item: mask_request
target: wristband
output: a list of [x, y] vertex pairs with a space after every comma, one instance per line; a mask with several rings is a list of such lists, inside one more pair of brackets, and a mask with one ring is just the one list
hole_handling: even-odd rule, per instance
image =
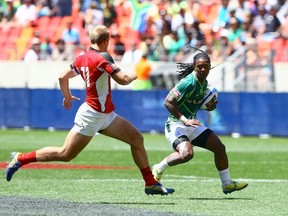
[[181, 117], [179, 119], [181, 122], [185, 124], [188, 120], [184, 115], [181, 115]]

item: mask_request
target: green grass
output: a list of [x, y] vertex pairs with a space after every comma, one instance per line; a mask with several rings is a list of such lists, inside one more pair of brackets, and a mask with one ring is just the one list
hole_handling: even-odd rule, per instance
[[[173, 195], [165, 196], [145, 196], [144, 191], [144, 182], [130, 155], [129, 146], [116, 140], [99, 135], [95, 137], [83, 152], [68, 164], [118, 166], [131, 166], [132, 169], [124, 170], [55, 170], [51, 169], [45, 170], [21, 169], [16, 173], [11, 182], [6, 182], [4, 175], [4, 169], [2, 169], [3, 176], [0, 180], [0, 196], [14, 196], [44, 198], [65, 201], [73, 201], [87, 203], [106, 203], [129, 208], [145, 209], [191, 215], [212, 216], [216, 215], [251, 216], [259, 215], [263, 216], [267, 215], [288, 215], [287, 201], [288, 189], [288, 138], [280, 138], [260, 139], [256, 137], [244, 137], [237, 139], [229, 137], [220, 137], [225, 144], [229, 156], [231, 176], [235, 179], [248, 181], [249, 185], [247, 189], [227, 195], [222, 193], [217, 171], [214, 166], [213, 156], [210, 152], [196, 147], [194, 159], [188, 163], [170, 168], [165, 172], [162, 182], [166, 187], [173, 187], [176, 191]], [[16, 130], [0, 130], [0, 162], [8, 162], [10, 152], [15, 150], [23, 152], [37, 149], [51, 145], [61, 146], [68, 131], [61, 131], [51, 132], [39, 130], [28, 131]], [[158, 162], [172, 151], [163, 134], [157, 135], [144, 134], [146, 147], [151, 165]]]

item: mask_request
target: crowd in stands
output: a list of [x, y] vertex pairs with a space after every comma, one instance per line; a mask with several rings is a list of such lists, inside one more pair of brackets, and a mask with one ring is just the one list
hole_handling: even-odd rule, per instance
[[276, 48], [277, 61], [288, 61], [288, 1], [284, 0], [192, 0], [185, 1], [177, 0], [117, 0], [113, 1], [107, 0], [0, 0], [0, 43], [1, 47], [0, 60], [21, 60], [25, 61], [46, 60], [71, 60], [77, 55], [87, 49], [90, 41], [87, 34], [91, 26], [103, 24], [110, 28], [111, 38], [110, 52], [116, 60], [125, 63], [136, 63], [144, 53], [149, 61], [171, 61], [175, 62], [182, 61], [191, 51], [187, 46], [199, 47], [206, 46], [213, 59], [221, 59], [223, 55], [228, 56], [232, 54], [241, 46], [247, 46], [256, 57], [265, 44], [267, 49]]

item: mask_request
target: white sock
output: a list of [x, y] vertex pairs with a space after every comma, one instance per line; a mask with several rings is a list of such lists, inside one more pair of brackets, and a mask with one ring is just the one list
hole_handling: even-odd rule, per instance
[[229, 168], [227, 168], [227, 169], [219, 171], [218, 172], [219, 176], [223, 186], [226, 186], [230, 184], [231, 182]]
[[160, 171], [164, 171], [167, 167], [169, 167], [168, 163], [167, 162], [167, 158], [164, 158], [160, 163], [156, 165], [156, 168], [160, 170]]

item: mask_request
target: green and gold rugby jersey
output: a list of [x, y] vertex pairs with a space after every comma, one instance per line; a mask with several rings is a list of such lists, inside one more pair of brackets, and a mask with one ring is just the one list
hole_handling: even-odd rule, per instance
[[[198, 80], [195, 76], [193, 72], [187, 76], [179, 81], [175, 86], [169, 93], [169, 94], [173, 95], [176, 100], [177, 100], [177, 104], [180, 111], [186, 118], [191, 119], [195, 118], [201, 102], [204, 98], [204, 94], [208, 84], [207, 79], [203, 85], [200, 84]], [[172, 114], [168, 117], [168, 121], [179, 121]]]

